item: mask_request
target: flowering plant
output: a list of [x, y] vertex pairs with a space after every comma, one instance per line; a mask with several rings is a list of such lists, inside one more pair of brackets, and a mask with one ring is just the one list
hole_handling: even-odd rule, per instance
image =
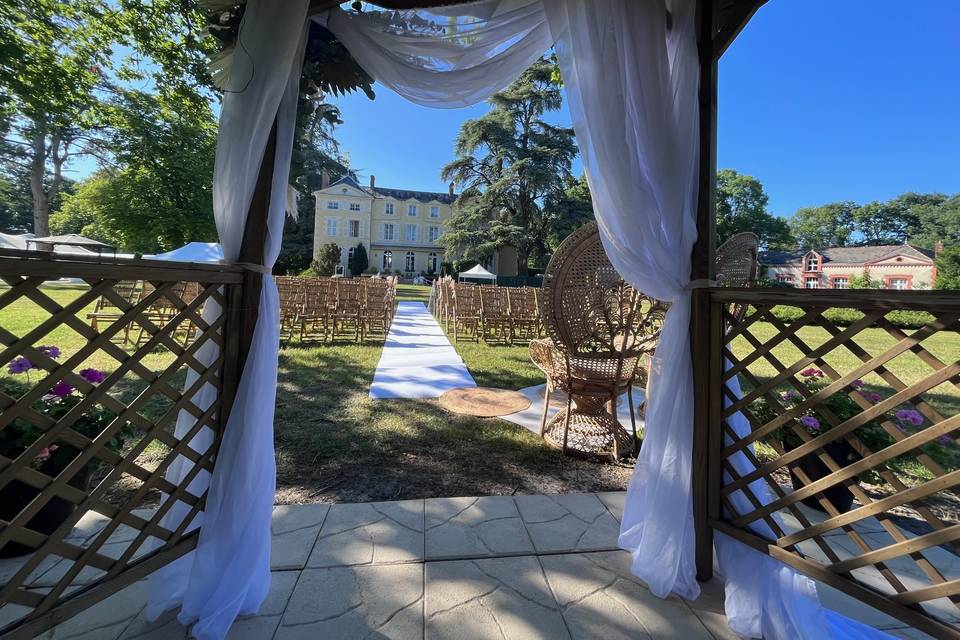
[[[32, 409], [56, 422], [61, 419], [82, 400], [75, 387], [65, 380], [59, 380], [51, 386], [43, 396], [32, 405]], [[0, 433], [0, 455], [10, 459], [19, 456], [42, 436], [43, 432], [26, 419], [18, 417]], [[66, 467], [80, 452], [77, 448], [60, 440], [42, 447], [31, 462], [31, 466], [53, 476]], [[108, 410], [95, 406], [88, 409], [69, 426], [71, 430], [90, 439], [97, 437], [117, 416]], [[7, 372], [16, 375], [25, 375], [27, 384], [7, 377], [0, 380], [0, 387], [7, 396], [18, 398], [32, 390], [28, 373], [36, 367], [25, 357], [21, 356], [7, 365]], [[107, 449], [118, 452], [133, 429], [128, 423], [107, 444]], [[91, 368], [79, 371], [80, 377], [93, 384], [99, 384], [107, 378], [104, 372]], [[53, 345], [37, 347], [38, 351], [51, 358], [60, 358], [61, 352], [59, 348]], [[92, 458], [83, 472], [74, 479], [75, 483], [85, 482], [88, 472], [101, 464], [96, 458]]]

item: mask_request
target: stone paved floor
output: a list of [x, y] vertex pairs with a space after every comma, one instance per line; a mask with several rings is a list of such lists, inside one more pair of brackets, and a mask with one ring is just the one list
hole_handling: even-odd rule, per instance
[[[615, 548], [624, 493], [541, 496], [446, 498], [363, 504], [276, 506], [273, 525], [273, 586], [258, 616], [239, 619], [230, 631], [229, 640], [357, 639], [534, 638], [556, 639], [679, 638], [686, 640], [735, 638], [724, 620], [722, 587], [717, 582], [706, 583], [699, 601], [688, 603], [676, 598], [656, 599], [629, 571], [629, 555]], [[171, 613], [150, 624], [143, 615], [147, 584], [142, 580], [40, 637], [46, 640], [184, 640], [188, 634]], [[828, 590], [820, 592], [827, 605], [904, 638], [925, 637], [876, 611]]]

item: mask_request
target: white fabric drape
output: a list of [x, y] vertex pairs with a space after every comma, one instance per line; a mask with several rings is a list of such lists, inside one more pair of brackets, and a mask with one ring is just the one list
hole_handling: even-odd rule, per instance
[[[257, 612], [270, 586], [270, 527], [275, 488], [273, 425], [279, 342], [279, 299], [272, 277], [264, 277], [255, 332], [209, 485], [197, 550], [151, 576], [148, 616], [154, 618], [166, 610], [181, 605], [180, 623], [193, 625], [192, 634], [199, 639], [222, 639], [237, 615]], [[239, 35], [246, 55], [234, 55], [230, 86], [225, 96], [221, 113], [214, 177], [214, 216], [226, 260], [238, 259], [246, 219], [271, 127], [277, 120], [276, 149], [263, 262], [271, 268], [279, 253], [293, 140], [308, 0], [250, 0]], [[182, 460], [167, 475], [176, 484], [192, 466]], [[178, 523], [186, 507], [179, 502], [164, 521], [169, 526]], [[200, 451], [209, 446], [210, 432], [191, 444]], [[180, 419], [176, 428], [179, 436], [192, 426], [192, 421]], [[192, 488], [197, 496], [203, 490], [201, 479]], [[209, 404], [209, 398], [198, 397], [198, 405]], [[205, 308], [205, 317], [220, 310]]]
[[[698, 62], [693, 20], [695, 4], [692, 0], [628, 2], [624, 0], [570, 0], [545, 3], [570, 109], [604, 247], [615, 268], [633, 287], [671, 304], [651, 369], [644, 440], [628, 490], [620, 539], [621, 546], [633, 554], [632, 570], [661, 598], [672, 592], [689, 599], [699, 596], [693, 554], [694, 536], [691, 493], [692, 407], [693, 388], [689, 336], [690, 302], [690, 255], [697, 236], [696, 221], [698, 137]], [[672, 13], [672, 29], [667, 29], [667, 9]]]
[[539, 0], [483, 0], [465, 5], [414, 11], [368, 11], [361, 14], [334, 9], [318, 18], [345, 44], [351, 54], [370, 75], [414, 103], [435, 108], [457, 108], [475, 104], [508, 85], [549, 48], [552, 42]]

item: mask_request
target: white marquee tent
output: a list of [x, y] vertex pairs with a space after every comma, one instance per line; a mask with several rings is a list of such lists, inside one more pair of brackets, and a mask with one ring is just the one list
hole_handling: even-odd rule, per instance
[[487, 280], [495, 282], [496, 280], [496, 275], [487, 270], [483, 266], [478, 264], [472, 268], [459, 274], [459, 281], [468, 280]]

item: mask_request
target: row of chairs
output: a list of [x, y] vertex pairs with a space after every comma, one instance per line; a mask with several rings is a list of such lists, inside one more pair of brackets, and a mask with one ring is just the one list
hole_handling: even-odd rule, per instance
[[[125, 314], [128, 307], [137, 304], [152, 293], [155, 288], [150, 282], [139, 280], [125, 280], [114, 284], [110, 295], [101, 295], [97, 300], [92, 311], [87, 314], [92, 329], [99, 332], [101, 325], [109, 325], [120, 319]], [[145, 313], [147, 321], [157, 327], [161, 327], [167, 324], [180, 312], [181, 308], [193, 302], [200, 294], [200, 284], [196, 282], [176, 282], [167, 294], [158, 296], [156, 300], [150, 304]], [[142, 318], [124, 325], [123, 330], [113, 336], [112, 341], [122, 345], [131, 344], [138, 348], [146, 343], [153, 335]], [[196, 327], [191, 321], [185, 320], [178, 325], [174, 338], [186, 345], [194, 334]]]
[[281, 333], [291, 340], [296, 334], [301, 341], [310, 340], [328, 341], [343, 337], [351, 337], [358, 342], [374, 335], [386, 336], [394, 315], [397, 278], [343, 278], [276, 276], [275, 280], [279, 291], [281, 323]]
[[539, 289], [531, 287], [502, 287], [494, 285], [483, 285], [455, 282], [450, 276], [435, 280], [433, 297], [434, 301], [433, 311], [449, 333], [453, 331], [455, 342], [462, 338], [478, 341], [513, 343], [517, 341], [528, 341], [543, 336], [543, 326], [539, 312]]

